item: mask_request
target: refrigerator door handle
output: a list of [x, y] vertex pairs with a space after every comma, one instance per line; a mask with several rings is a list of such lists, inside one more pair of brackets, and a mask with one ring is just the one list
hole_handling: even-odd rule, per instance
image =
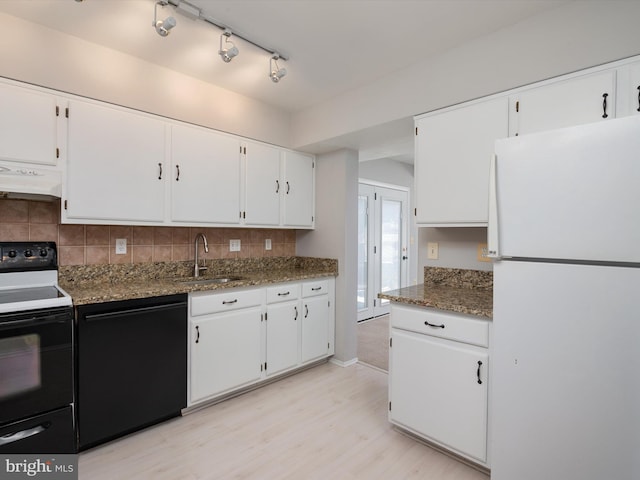
[[496, 176], [497, 172], [497, 165], [496, 167], [497, 157], [494, 153], [491, 158], [490, 166], [489, 187], [489, 201], [488, 224], [487, 234], [488, 252], [488, 257], [498, 259], [500, 258], [499, 247], [497, 199], [497, 180]]

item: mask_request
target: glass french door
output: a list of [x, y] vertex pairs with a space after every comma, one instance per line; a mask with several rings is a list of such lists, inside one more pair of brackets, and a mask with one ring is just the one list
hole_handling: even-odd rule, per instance
[[390, 308], [388, 300], [377, 299], [378, 293], [397, 289], [407, 285], [408, 275], [407, 259], [408, 217], [408, 191], [364, 183], [360, 183], [358, 201], [358, 280], [357, 297], [358, 321], [389, 313]]

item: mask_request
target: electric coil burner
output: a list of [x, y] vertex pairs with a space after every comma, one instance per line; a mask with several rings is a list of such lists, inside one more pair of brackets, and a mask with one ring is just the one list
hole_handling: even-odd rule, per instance
[[21, 454], [75, 453], [76, 447], [73, 413], [73, 323], [72, 300], [58, 285], [58, 266], [56, 245], [52, 242], [0, 242], [0, 453]]

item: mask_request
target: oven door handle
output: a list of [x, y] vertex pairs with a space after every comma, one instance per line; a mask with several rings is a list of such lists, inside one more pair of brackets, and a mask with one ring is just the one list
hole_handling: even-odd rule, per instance
[[5, 330], [11, 328], [34, 325], [42, 325], [56, 323], [65, 323], [69, 321], [69, 317], [65, 316], [37, 317], [34, 316], [29, 318], [17, 320], [4, 321], [0, 322], [0, 330]]
[[44, 432], [51, 424], [50, 422], [46, 422], [42, 424], [31, 428], [0, 436], [0, 446], [9, 444]]

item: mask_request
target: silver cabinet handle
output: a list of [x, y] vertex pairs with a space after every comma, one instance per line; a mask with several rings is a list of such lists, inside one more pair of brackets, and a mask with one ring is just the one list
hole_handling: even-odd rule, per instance
[[280, 189], [279, 181], [280, 180], [276, 180], [276, 193], [279, 193], [279, 187]]
[[163, 163], [158, 163], [159, 169], [159, 175], [158, 180], [161, 180], [162, 178], [163, 171], [162, 164]]
[[294, 320], [295, 321], [297, 321], [298, 315], [298, 311], [297, 306], [294, 306], [295, 315]]
[[290, 185], [288, 181], [286, 183], [287, 190], [286, 188], [286, 194], [289, 194], [290, 190]]
[[179, 181], [180, 177], [180, 169], [179, 165], [176, 165], [176, 181]]

